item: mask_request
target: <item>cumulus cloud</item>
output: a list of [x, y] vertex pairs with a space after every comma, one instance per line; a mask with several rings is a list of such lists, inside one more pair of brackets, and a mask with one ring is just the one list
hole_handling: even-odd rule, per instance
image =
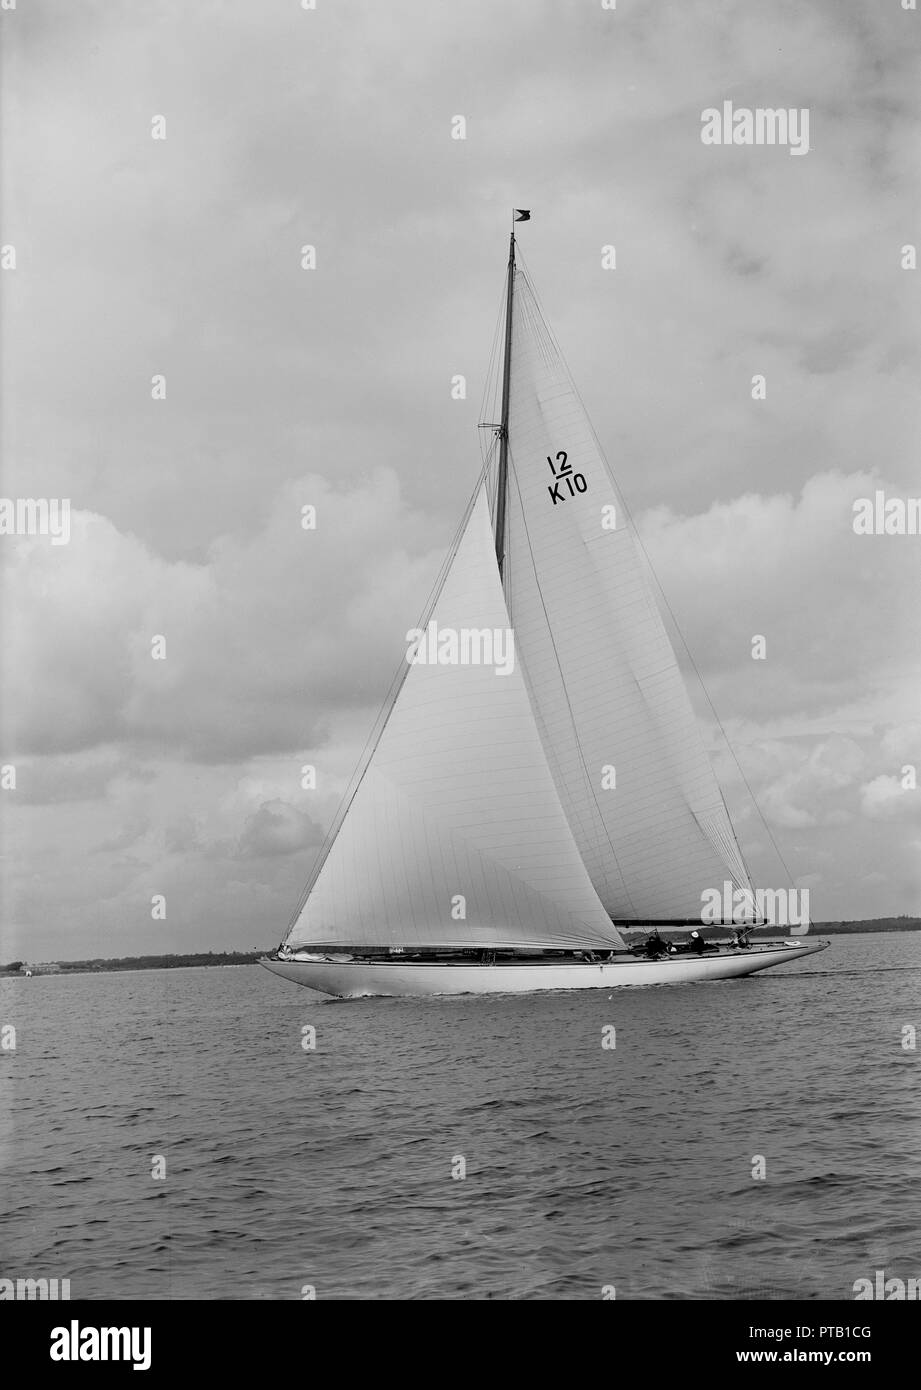
[[914, 822], [921, 821], [921, 791], [916, 785], [906, 788], [902, 781], [894, 776], [880, 775], [861, 787], [861, 806], [864, 814], [873, 820]]
[[[267, 515], [248, 537], [218, 538], [202, 564], [166, 560], [101, 516], [73, 513], [71, 545], [52, 550], [42, 537], [15, 541], [7, 573], [10, 607], [10, 690], [4, 730], [7, 747], [28, 754], [72, 753], [119, 741], [134, 748], [204, 761], [231, 761], [323, 742], [332, 711], [374, 700], [386, 688], [440, 555], [430, 548], [421, 517], [403, 504], [393, 473], [380, 469], [363, 485], [339, 490], [315, 475], [296, 480], [281, 489]], [[302, 506], [316, 507], [316, 529], [302, 528]], [[155, 660], [156, 639], [163, 639], [164, 658]]]
[[[723, 708], [762, 720], [796, 712], [800, 716], [855, 700], [868, 689], [905, 688], [918, 672], [921, 628], [911, 575], [913, 557], [901, 538], [855, 536], [852, 527], [852, 501], [877, 485], [870, 474], [823, 472], [807, 480], [799, 496], [746, 494], [686, 518], [658, 508], [642, 518], [641, 533], [656, 572], [705, 679]], [[754, 637], [765, 637], [766, 658], [752, 659]]]
[[307, 847], [315, 847], [322, 843], [325, 833], [306, 813], [279, 799], [262, 804], [255, 813], [248, 818], [240, 842], [240, 850], [242, 854], [255, 857], [303, 852]]
[[888, 728], [881, 739], [881, 750], [883, 754], [897, 762], [903, 761], [907, 764], [921, 766], [921, 723], [914, 722]]
[[103, 796], [116, 776], [146, 776], [138, 767], [132, 768], [125, 758], [123, 750], [107, 745], [87, 752], [56, 756], [40, 754], [34, 757], [16, 758], [16, 801], [22, 805], [34, 805], [95, 800]]
[[754, 757], [749, 757], [749, 772], [756, 761], [760, 764], [757, 781], [760, 787], [759, 804], [770, 822], [777, 826], [790, 828], [846, 823], [853, 798], [844, 795], [847, 789], [855, 787], [859, 774], [865, 763], [865, 754], [853, 740], [833, 735], [810, 746], [807, 742], [789, 743], [767, 740], [760, 744]]

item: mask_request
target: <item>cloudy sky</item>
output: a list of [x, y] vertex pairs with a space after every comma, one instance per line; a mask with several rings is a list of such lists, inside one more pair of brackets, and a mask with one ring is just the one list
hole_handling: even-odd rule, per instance
[[[479, 469], [478, 411], [502, 289], [510, 206], [533, 209], [520, 237], [531, 272], [701, 674], [781, 850], [819, 921], [921, 911], [921, 792], [902, 789], [902, 767], [921, 764], [920, 537], [854, 535], [855, 498], [921, 494], [918, 459], [919, 273], [902, 269], [902, 246], [919, 242], [919, 16], [892, 0], [621, 0], [609, 11], [597, 0], [317, 0], [313, 11], [292, 0], [23, 0], [3, 15], [3, 236], [17, 260], [2, 276], [3, 495], [71, 498], [72, 540], [0, 537], [4, 600], [3, 762], [16, 764], [16, 789], [2, 792], [6, 854], [1, 960], [270, 945], [279, 939]], [[809, 108], [811, 151], [702, 145], [700, 112], [722, 105]], [[712, 725], [705, 730], [759, 881], [783, 884], [777, 858]], [[302, 765], [317, 765], [318, 789], [301, 789]], [[752, 635], [767, 637], [767, 661], [752, 661]], [[467, 377], [467, 400], [451, 399], [453, 375]], [[765, 375], [767, 399], [752, 401], [752, 375]], [[317, 530], [300, 527], [305, 504], [317, 506]], [[617, 270], [602, 269], [602, 246], [616, 246]], [[166, 920], [150, 918], [155, 894], [166, 896]], [[316, 269], [302, 269], [302, 246], [316, 247]], [[451, 139], [454, 116], [466, 117], [466, 140]], [[154, 636], [166, 637], [166, 660], [151, 659]], [[151, 399], [155, 375], [166, 377], [166, 399]]]

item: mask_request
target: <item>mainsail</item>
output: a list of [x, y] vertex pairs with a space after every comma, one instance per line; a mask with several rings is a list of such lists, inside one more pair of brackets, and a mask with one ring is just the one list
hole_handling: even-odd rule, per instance
[[[624, 944], [600, 902], [580, 857], [545, 758], [517, 659], [506, 675], [493, 664], [419, 662], [409, 667], [346, 814], [287, 940], [292, 945], [324, 943], [355, 946], [549, 948], [612, 947]], [[441, 632], [508, 632], [509, 621], [497, 567], [485, 489], [482, 484], [429, 619]]]
[[648, 582], [627, 513], [525, 273], [510, 269], [515, 278], [510, 387], [504, 581], [509, 611], [542, 744], [579, 851], [605, 909], [616, 919], [694, 918], [700, 915], [701, 893], [730, 879], [739, 887], [752, 887], [667, 633]]

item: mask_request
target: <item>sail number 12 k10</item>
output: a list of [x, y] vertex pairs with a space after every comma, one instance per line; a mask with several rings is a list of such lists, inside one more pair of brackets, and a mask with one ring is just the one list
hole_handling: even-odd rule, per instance
[[574, 473], [572, 465], [568, 463], [568, 456], [565, 451], [561, 451], [556, 454], [556, 464], [551, 456], [547, 455], [547, 461], [555, 480], [553, 484], [547, 487], [554, 506], [567, 500], [564, 485], [568, 488], [568, 495], [572, 497], [577, 493], [585, 493], [587, 489], [587, 482], [583, 473]]

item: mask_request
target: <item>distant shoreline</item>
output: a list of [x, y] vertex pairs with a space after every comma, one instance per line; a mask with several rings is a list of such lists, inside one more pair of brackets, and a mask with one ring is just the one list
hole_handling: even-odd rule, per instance
[[[68, 961], [29, 963], [29, 968], [36, 974], [93, 973], [152, 969], [195, 968], [206, 966], [237, 966], [254, 964], [275, 949], [274, 945], [256, 951], [210, 952], [102, 958]], [[810, 934], [817, 935], [905, 932], [921, 931], [921, 917], [898, 917], [850, 922], [811, 923]], [[11, 978], [24, 974], [19, 962], [12, 962], [13, 968], [8, 965], [0, 966], [0, 978]], [[704, 928], [705, 935], [713, 939], [727, 939], [731, 933], [727, 927]], [[782, 935], [782, 929], [772, 928], [755, 930], [754, 938]], [[685, 929], [677, 932], [662, 932], [665, 937], [683, 937], [688, 933]]]

